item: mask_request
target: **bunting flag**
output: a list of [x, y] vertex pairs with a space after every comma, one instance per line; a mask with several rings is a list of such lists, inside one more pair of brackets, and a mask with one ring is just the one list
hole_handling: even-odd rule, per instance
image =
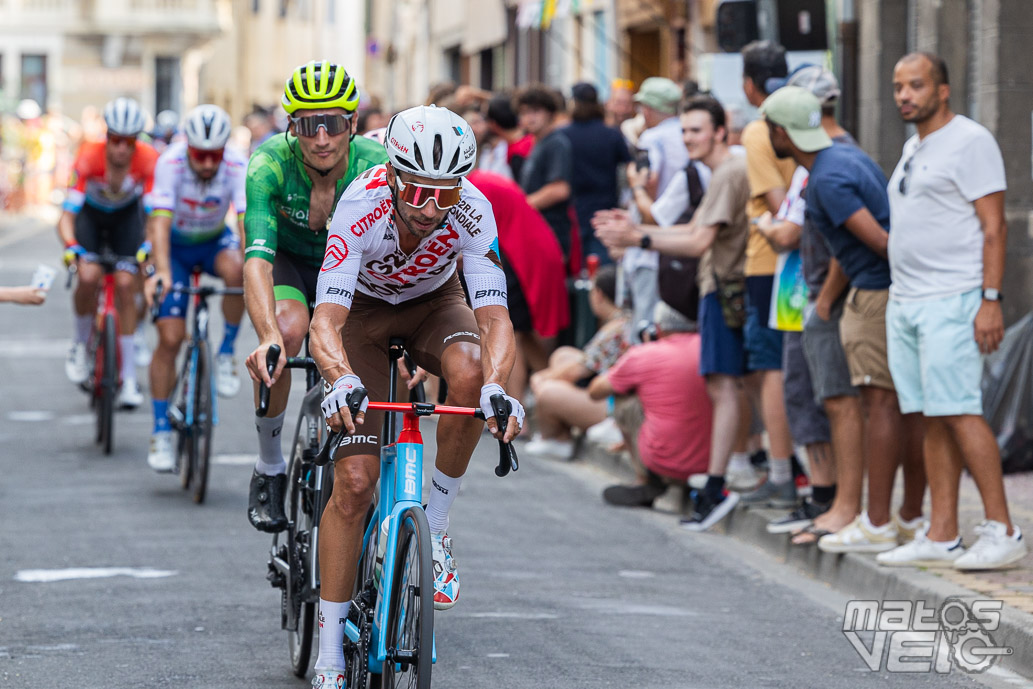
[[541, 15], [541, 23], [540, 25], [543, 30], [548, 30], [556, 13], [556, 8], [557, 0], [542, 0]]

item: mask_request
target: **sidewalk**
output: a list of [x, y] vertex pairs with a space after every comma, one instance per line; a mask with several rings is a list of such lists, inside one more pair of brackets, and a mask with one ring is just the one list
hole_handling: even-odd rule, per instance
[[[1013, 568], [1004, 571], [965, 573], [960, 571], [917, 568], [891, 568], [879, 566], [872, 555], [853, 554], [839, 555], [823, 553], [814, 546], [792, 546], [786, 534], [768, 534], [765, 527], [770, 520], [786, 515], [787, 510], [747, 509], [740, 507], [713, 530], [759, 547], [816, 580], [859, 599], [876, 600], [924, 600], [931, 607], [937, 607], [947, 598], [953, 596], [968, 600], [1001, 600], [1004, 605], [1000, 628], [993, 635], [998, 644], [1013, 647], [1014, 652], [1000, 660], [1000, 666], [1033, 679], [1033, 552]], [[1021, 527], [1027, 540], [1033, 533], [1033, 473], [1004, 476], [1013, 521]], [[626, 454], [613, 454], [586, 439], [574, 461], [589, 462], [613, 474], [616, 482], [632, 481], [634, 475]], [[975, 543], [974, 527], [983, 517], [981, 502], [974, 482], [966, 473], [962, 480], [960, 495], [960, 521], [965, 544]], [[654, 504], [654, 509], [677, 517], [683, 503], [683, 489], [673, 487]], [[702, 538], [714, 537], [703, 533]]]

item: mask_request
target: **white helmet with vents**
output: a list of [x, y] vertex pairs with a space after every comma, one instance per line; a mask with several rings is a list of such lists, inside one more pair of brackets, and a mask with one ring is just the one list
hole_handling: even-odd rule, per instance
[[108, 103], [104, 110], [104, 120], [110, 133], [121, 136], [136, 136], [145, 129], [145, 121], [143, 113], [138, 103], [133, 98], [121, 97]]
[[229, 115], [221, 108], [215, 105], [205, 104], [198, 106], [189, 112], [185, 121], [184, 128], [188, 144], [192, 148], [204, 150], [216, 150], [224, 147], [230, 136], [232, 127]]
[[394, 168], [417, 176], [435, 179], [446, 179], [463, 177], [474, 169], [477, 155], [477, 146], [475, 137], [468, 123], [461, 117], [446, 108], [431, 105], [414, 107], [394, 115], [389, 122], [384, 140], [387, 153]]

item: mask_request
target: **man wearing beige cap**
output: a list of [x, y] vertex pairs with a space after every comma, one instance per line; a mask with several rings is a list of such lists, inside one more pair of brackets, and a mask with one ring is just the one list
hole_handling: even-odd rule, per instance
[[[901, 452], [901, 417], [887, 359], [885, 315], [890, 279], [887, 252], [889, 233], [889, 208], [885, 177], [880, 168], [858, 147], [834, 144], [821, 125], [821, 103], [808, 90], [790, 85], [770, 95], [761, 108], [775, 153], [781, 157], [790, 157], [810, 171], [806, 207], [816, 228], [827, 240], [834, 256], [819, 299], [825, 294], [834, 301], [849, 285], [840, 330], [852, 383], [860, 389], [864, 418], [857, 444], [866, 448], [869, 463], [868, 484], [868, 508], [852, 524], [834, 534], [822, 536], [817, 545], [826, 552], [882, 552], [896, 547], [902, 523], [914, 523], [920, 516], [925, 483], [920, 458]], [[891, 518], [890, 505], [896, 469], [903, 459], [905, 480], [903, 504], [896, 518]], [[819, 317], [828, 318], [828, 313], [819, 311]]]

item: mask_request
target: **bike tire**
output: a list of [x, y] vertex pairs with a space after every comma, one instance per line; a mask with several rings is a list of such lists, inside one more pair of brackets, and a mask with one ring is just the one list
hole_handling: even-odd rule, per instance
[[[371, 642], [371, 630], [372, 624], [371, 613], [376, 597], [375, 588], [367, 593], [370, 615], [360, 627], [360, 638], [358, 643], [352, 643], [346, 638], [344, 642], [344, 654], [346, 662], [348, 687], [358, 689], [381, 689], [381, 675], [369, 672], [369, 654]], [[375, 525], [357, 564], [355, 580], [352, 593], [353, 607], [362, 594], [367, 582], [371, 581], [374, 576], [377, 545], [380, 529]], [[374, 501], [368, 509], [363, 528], [367, 528], [374, 515], [376, 506]]]
[[[431, 682], [433, 630], [433, 569], [431, 551], [430, 530], [425, 513], [421, 508], [410, 507], [400, 515], [392, 593], [386, 624], [388, 658], [384, 661], [382, 677], [384, 687], [390, 689], [405, 688], [429, 689]], [[412, 662], [396, 662], [392, 655], [398, 651], [412, 652]]]
[[[307, 501], [302, 491], [309, 479], [301, 474], [304, 468], [303, 453], [305, 447], [304, 434], [300, 434], [292, 451], [288, 468], [288, 481], [285, 511], [295, 530], [295, 540], [297, 544], [297, 534], [311, 534], [314, 521], [314, 508], [309, 497]], [[314, 639], [314, 623], [316, 615], [316, 601], [299, 603], [297, 630], [287, 630], [289, 658], [293, 674], [300, 678], [304, 678], [309, 667]], [[306, 562], [305, 570], [292, 568], [286, 582], [283, 594], [283, 605], [287, 604], [287, 586], [299, 596], [303, 586], [303, 580], [308, 574]]]
[[105, 455], [110, 455], [112, 451], [113, 439], [113, 423], [115, 399], [118, 383], [118, 357], [117, 350], [118, 344], [115, 318], [113, 314], [106, 314], [103, 320], [103, 330], [101, 336], [101, 350], [98, 356], [98, 360], [101, 366], [99, 385], [99, 396], [97, 408], [98, 434], [98, 441], [101, 445]]
[[198, 342], [198, 355], [194, 391], [194, 425], [192, 431], [192, 469], [193, 501], [198, 504], [203, 503], [207, 488], [213, 426], [212, 373], [211, 360], [207, 342]]
[[192, 486], [194, 458], [193, 460], [194, 445], [192, 437], [193, 431], [192, 425], [186, 425], [187, 408], [191, 393], [190, 385], [192, 364], [191, 362], [192, 352], [188, 349], [180, 378], [177, 382], [180, 386], [177, 403], [179, 411], [180, 424], [177, 428], [177, 461], [182, 489], [187, 490]]

